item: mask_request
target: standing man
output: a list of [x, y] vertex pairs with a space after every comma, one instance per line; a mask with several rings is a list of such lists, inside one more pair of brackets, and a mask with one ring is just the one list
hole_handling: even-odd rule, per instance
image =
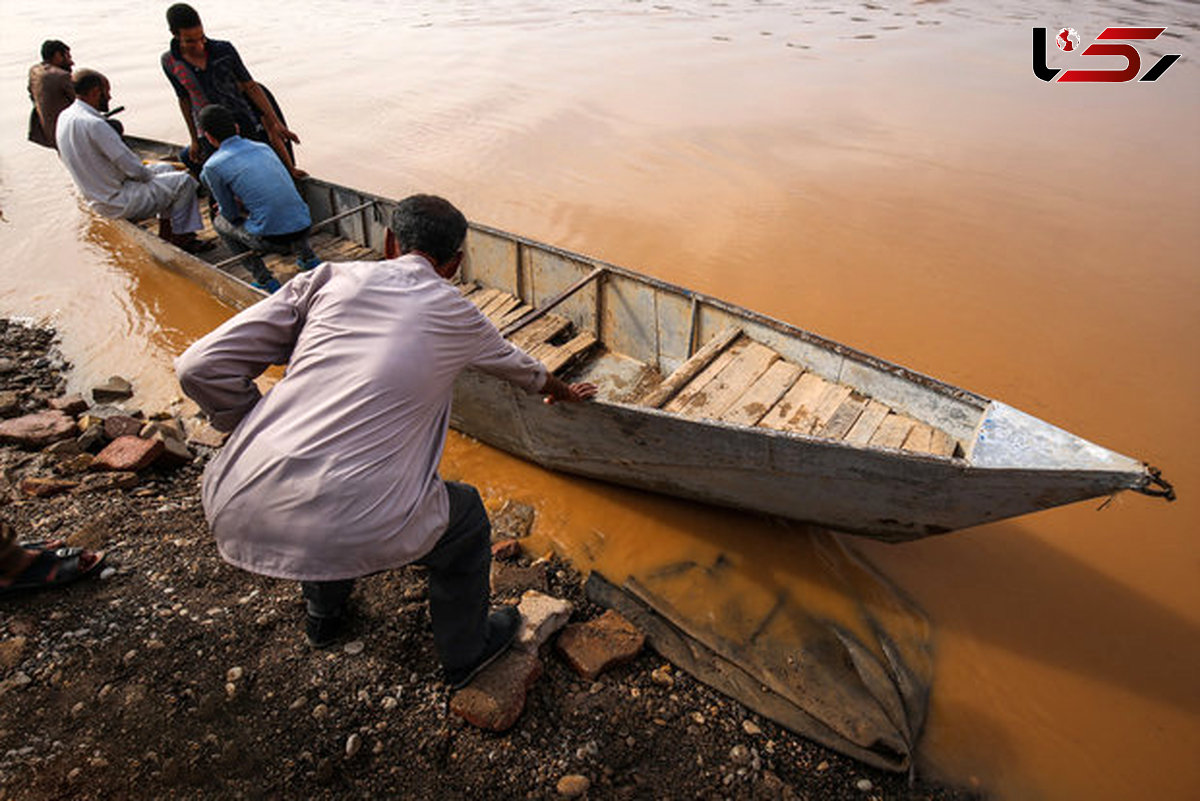
[[33, 106], [30, 113], [28, 136], [29, 141], [50, 148], [56, 148], [56, 125], [59, 114], [71, 104], [75, 98], [70, 71], [73, 65], [70, 49], [64, 42], [57, 40], [46, 40], [41, 47], [42, 61], [32, 66], [29, 71], [28, 90]]
[[[459, 268], [467, 226], [464, 216], [445, 199], [418, 194], [400, 202], [390, 223], [403, 255], [389, 261], [324, 264], [291, 280], [281, 291], [242, 312], [191, 346], [175, 363], [181, 385], [220, 430], [233, 432], [220, 454], [206, 467], [202, 492], [205, 512], [224, 560], [253, 572], [302, 582], [309, 642], [319, 648], [333, 643], [339, 631], [355, 578], [412, 563], [429, 567], [430, 609], [435, 645], [449, 684], [461, 687], [507, 648], [517, 633], [519, 616], [511, 606], [489, 614], [490, 525], [477, 491], [468, 485], [443, 481], [437, 473], [448, 426], [454, 378], [471, 366], [554, 400], [582, 401], [596, 394], [592, 384], [567, 385], [508, 341], [449, 280]], [[287, 362], [286, 374], [263, 398], [252, 380], [270, 364]]]
[[[307, 239], [312, 217], [286, 169], [268, 145], [241, 138], [233, 113], [221, 104], [210, 104], [199, 111], [198, 122], [200, 133], [215, 151], [206, 161], [201, 173], [201, 180], [210, 190], [219, 207], [219, 212], [213, 219], [214, 228], [235, 254], [254, 251], [298, 254], [297, 263], [302, 271], [314, 268], [319, 262]], [[254, 278], [254, 285], [269, 292], [277, 291], [281, 286], [256, 253], [245, 258], [244, 262]]]
[[199, 134], [198, 116], [202, 108], [213, 103], [223, 104], [232, 112], [243, 136], [270, 144], [293, 177], [302, 178], [307, 174], [295, 168], [288, 141], [299, 144], [299, 137], [285, 126], [280, 113], [265, 89], [253, 80], [233, 45], [227, 41], [206, 39], [200, 17], [193, 7], [183, 3], [178, 3], [168, 8], [166, 15], [172, 38], [169, 49], [161, 57], [162, 68], [175, 91], [190, 137], [190, 144], [179, 155], [194, 175], [213, 150]]
[[210, 249], [214, 243], [197, 239], [195, 234], [202, 226], [196, 193], [198, 183], [187, 173], [161, 163], [147, 168], [102, 115], [109, 110], [110, 85], [106, 77], [94, 70], [80, 70], [74, 75], [73, 86], [76, 98], [58, 117], [56, 139], [61, 159], [92, 210], [105, 217], [138, 220], [158, 215], [160, 219], [159, 235], [193, 254]]

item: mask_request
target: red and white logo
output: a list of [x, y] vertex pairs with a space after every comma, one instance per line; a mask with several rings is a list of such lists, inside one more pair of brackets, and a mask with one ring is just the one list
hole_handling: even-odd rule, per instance
[[1081, 41], [1079, 34], [1074, 28], [1063, 28], [1057, 33], [1056, 42], [1058, 49], [1065, 52], [1072, 52], [1078, 49]]
[[1141, 53], [1131, 42], [1153, 41], [1165, 31], [1167, 27], [1107, 27], [1097, 36], [1095, 41], [1080, 52], [1081, 37], [1074, 28], [1066, 27], [1060, 29], [1055, 39], [1058, 50], [1082, 57], [1108, 56], [1124, 59], [1124, 68], [1088, 69], [1052, 69], [1047, 66], [1047, 28], [1035, 27], [1033, 31], [1033, 69], [1035, 76], [1044, 81], [1070, 82], [1119, 83], [1136, 79], [1140, 82], [1154, 82], [1181, 56], [1177, 54], [1162, 55], [1141, 77]]

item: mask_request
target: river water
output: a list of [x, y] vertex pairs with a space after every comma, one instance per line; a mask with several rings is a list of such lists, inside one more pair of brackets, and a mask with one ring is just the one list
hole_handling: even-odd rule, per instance
[[[298, 163], [319, 176], [395, 198], [420, 190], [446, 195], [473, 219], [636, 269], [753, 308], [1016, 406], [1114, 449], [1160, 466], [1181, 492], [1174, 505], [1126, 494], [1106, 506], [1088, 503], [899, 547], [843, 537], [927, 611], [934, 628], [937, 675], [920, 762], [924, 772], [1008, 799], [1195, 798], [1200, 792], [1200, 513], [1197, 505], [1200, 378], [1200, 72], [1196, 67], [1198, 7], [1192, 0], [1080, 4], [942, 1], [832, 3], [575, 0], [239, 3], [215, 0], [199, 6], [210, 36], [234, 40], [255, 77], [271, 85], [302, 140]], [[0, 1], [0, 210], [0, 313], [49, 320], [59, 327], [77, 389], [117, 372], [132, 378], [147, 409], [176, 397], [169, 358], [230, 313], [189, 284], [160, 270], [111, 226], [84, 213], [55, 155], [25, 142], [25, 73], [45, 37], [69, 41], [77, 64], [106, 71], [128, 131], [178, 141], [186, 133], [156, 58], [166, 44], [163, 4]], [[494, 495], [511, 494], [539, 507], [539, 536], [569, 554], [596, 536], [617, 538], [632, 557], [648, 543], [772, 542], [781, 532], [769, 522], [548, 473], [461, 438], [452, 439], [444, 468]], [[1170, 26], [1161, 40], [1141, 45], [1144, 65], [1166, 52], [1184, 56], [1155, 83], [1044, 84], [1031, 71], [1031, 28], [1075, 27], [1087, 45], [1106, 25]], [[1049, 66], [1083, 66], [1050, 46]]]

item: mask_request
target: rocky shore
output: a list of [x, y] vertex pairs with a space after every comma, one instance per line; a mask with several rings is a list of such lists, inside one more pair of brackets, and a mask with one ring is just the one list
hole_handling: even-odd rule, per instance
[[496, 538], [495, 599], [520, 604], [530, 625], [522, 648], [453, 698], [441, 680], [429, 631], [423, 570], [412, 567], [368, 578], [356, 590], [349, 636], [332, 650], [313, 650], [303, 640], [301, 603], [296, 585], [248, 574], [222, 563], [207, 531], [198, 495], [199, 476], [221, 437], [200, 420], [137, 410], [136, 390], [115, 379], [88, 398], [64, 396], [66, 365], [54, 349], [53, 332], [0, 320], [0, 515], [27, 541], [56, 538], [108, 554], [102, 574], [66, 587], [0, 598], [0, 800], [62, 798], [596, 798], [957, 799], [976, 796], [869, 768], [797, 737], [681, 673], [642, 645], [636, 629], [585, 599], [580, 574], [551, 555], [529, 554], [521, 544], [533, 521], [534, 509], [489, 498]]

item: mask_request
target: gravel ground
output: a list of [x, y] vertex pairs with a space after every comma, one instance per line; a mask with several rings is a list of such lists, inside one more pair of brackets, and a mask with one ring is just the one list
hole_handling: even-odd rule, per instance
[[[354, 597], [354, 620], [346, 645], [326, 652], [308, 648], [301, 632], [303, 611], [296, 584], [251, 575], [222, 563], [207, 531], [197, 491], [205, 455], [171, 472], [148, 469], [132, 489], [25, 499], [15, 488], [23, 476], [48, 472], [56, 457], [1, 446], [0, 516], [16, 527], [23, 541], [58, 537], [109, 553], [104, 577], [41, 593], [0, 598], [0, 800], [63, 798], [556, 798], [575, 793], [591, 798], [967, 799], [976, 795], [875, 770], [801, 739], [664, 664], [652, 651], [592, 682], [580, 680], [552, 650], [543, 651], [544, 674], [533, 688], [521, 719], [503, 735], [477, 730], [451, 714], [433, 651], [421, 568], [407, 568], [361, 581]], [[35, 410], [62, 391], [64, 364], [52, 349], [53, 333], [0, 321], [0, 392], [15, 392], [18, 401], [7, 416]], [[549, 592], [575, 602], [574, 621], [591, 619], [603, 611], [583, 598], [580, 576], [567, 564], [551, 561], [546, 572]]]

